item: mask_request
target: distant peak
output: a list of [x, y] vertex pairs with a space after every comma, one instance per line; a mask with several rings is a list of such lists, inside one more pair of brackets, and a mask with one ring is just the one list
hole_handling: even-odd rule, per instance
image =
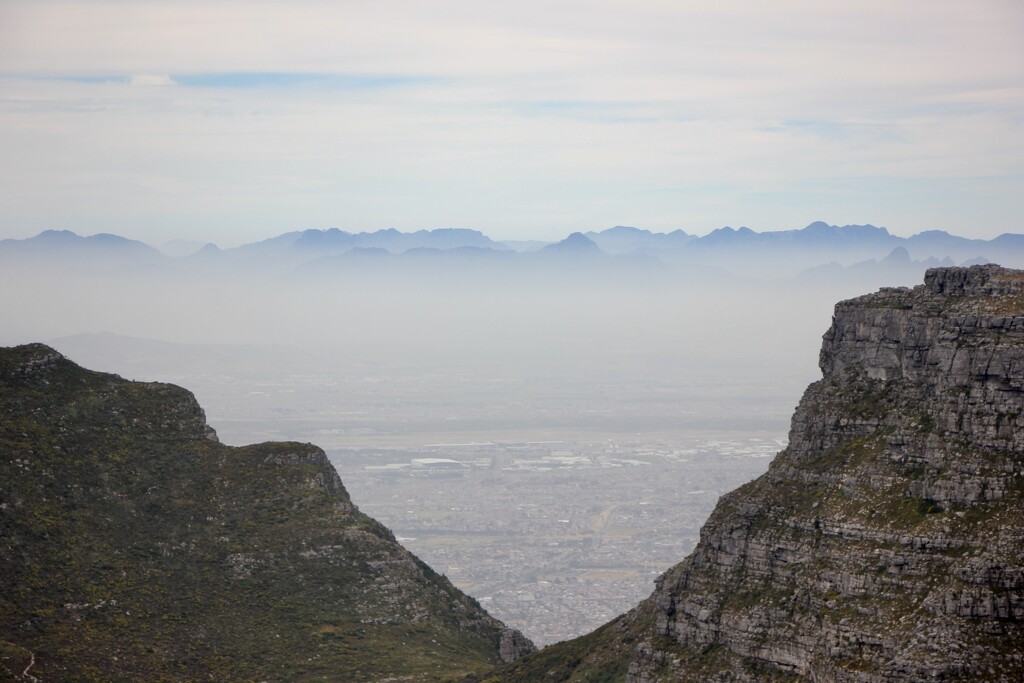
[[553, 252], [587, 254], [602, 254], [604, 253], [596, 243], [584, 234], [579, 232], [574, 232], [560, 242], [546, 246], [540, 251], [549, 253]]
[[706, 243], [727, 243], [737, 238], [746, 238], [758, 234], [747, 227], [741, 227], [737, 229], [730, 226], [725, 226], [712, 231], [702, 238]]
[[887, 256], [882, 259], [882, 263], [895, 264], [906, 264], [912, 262], [908, 250], [904, 247], [900, 246], [893, 249]]
[[448, 234], [457, 235], [463, 235], [484, 236], [482, 232], [478, 230], [469, 228], [441, 227], [423, 231], [429, 234], [444, 235]]
[[598, 233], [603, 235], [620, 234], [649, 235], [652, 233], [648, 230], [642, 229], [630, 226], [623, 226], [619, 225], [605, 230]]
[[115, 244], [125, 244], [129, 243], [140, 244], [144, 244], [144, 243], [118, 235], [110, 233], [98, 233], [89, 237], [83, 238], [94, 243]]
[[311, 228], [301, 231], [301, 236], [316, 236], [329, 235], [334, 236], [342, 234], [350, 234], [344, 231], [343, 231], [336, 227], [333, 227], [325, 229]]
[[558, 244], [576, 249], [599, 250], [599, 248], [595, 242], [581, 232], [573, 232], [568, 237]]
[[849, 224], [841, 226], [833, 225], [823, 221], [816, 221], [809, 224], [801, 230], [812, 232], [871, 232], [875, 233], [888, 234], [887, 229], [869, 224]]
[[64, 229], [49, 229], [41, 232], [33, 239], [80, 239], [79, 235], [72, 231]]
[[69, 230], [51, 230], [43, 231], [34, 237], [17, 241], [32, 249], [77, 251], [82, 250], [98, 253], [106, 252], [111, 253], [132, 251], [136, 254], [146, 252], [160, 254], [156, 249], [140, 241], [109, 233], [99, 233], [88, 236], [83, 236]]

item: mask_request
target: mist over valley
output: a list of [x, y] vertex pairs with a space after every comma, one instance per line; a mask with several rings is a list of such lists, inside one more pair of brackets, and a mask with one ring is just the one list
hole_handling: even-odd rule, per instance
[[790, 415], [804, 387], [818, 377], [817, 350], [836, 301], [881, 286], [918, 282], [927, 266], [973, 259], [1022, 258], [1013, 235], [989, 242], [923, 235], [905, 240], [869, 226], [836, 227], [818, 223], [784, 234], [723, 230], [703, 238], [618, 227], [520, 251], [473, 231], [347, 233], [314, 229], [228, 250], [207, 246], [177, 257], [117, 236], [80, 237], [64, 231], [0, 243], [8, 296], [0, 304], [4, 345], [43, 340], [86, 367], [134, 379], [172, 382], [193, 390], [224, 444], [241, 445], [265, 441], [308, 441], [326, 449], [357, 505], [395, 531], [402, 542], [500, 618], [544, 644], [587, 633], [648, 595], [653, 579], [687, 553], [718, 496], [761, 474], [786, 440]]

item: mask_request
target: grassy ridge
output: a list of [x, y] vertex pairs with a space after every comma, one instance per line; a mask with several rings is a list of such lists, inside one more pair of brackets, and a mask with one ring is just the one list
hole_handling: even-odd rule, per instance
[[170, 385], [128, 382], [117, 377], [83, 370], [42, 345], [0, 350], [0, 673], [15, 681], [33, 656], [32, 674], [43, 680], [382, 680], [444, 680], [487, 669], [498, 662], [498, 642], [503, 625], [401, 547], [383, 526], [357, 511], [321, 450], [308, 444], [283, 443], [234, 448], [212, 441], [201, 410], [190, 393]]

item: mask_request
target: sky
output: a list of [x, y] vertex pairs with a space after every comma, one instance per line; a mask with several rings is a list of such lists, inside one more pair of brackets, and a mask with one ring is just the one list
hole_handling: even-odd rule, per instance
[[933, 228], [981, 239], [1024, 230], [1024, 7], [1018, 0], [700, 1], [593, 0], [298, 2], [0, 0], [0, 238], [23, 238], [54, 227], [85, 234], [111, 232], [157, 245], [174, 238], [232, 246], [299, 229], [336, 227], [346, 230], [476, 228], [497, 239], [557, 240], [571, 232], [623, 225], [703, 234], [723, 225], [768, 230], [799, 228], [813, 221], [881, 225], [902, 236]]

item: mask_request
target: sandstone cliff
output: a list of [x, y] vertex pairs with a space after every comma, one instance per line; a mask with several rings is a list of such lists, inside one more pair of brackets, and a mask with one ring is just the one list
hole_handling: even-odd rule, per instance
[[0, 680], [39, 681], [86, 680], [236, 680], [439, 681], [487, 669], [533, 648], [522, 636], [509, 630], [398, 544], [388, 530], [356, 509], [322, 450], [310, 444], [270, 443], [235, 449], [218, 443], [193, 395], [176, 386], [133, 382], [80, 368], [46, 346], [32, 345], [0, 350]]
[[793, 417], [790, 441], [764, 476], [723, 497], [702, 531], [700, 543], [690, 557], [660, 577], [652, 596], [630, 613], [583, 638], [546, 649], [484, 680], [497, 681], [845, 681], [1024, 681], [1024, 272], [980, 266], [929, 270], [923, 286], [887, 290], [838, 304], [821, 352], [822, 379], [808, 388]]

